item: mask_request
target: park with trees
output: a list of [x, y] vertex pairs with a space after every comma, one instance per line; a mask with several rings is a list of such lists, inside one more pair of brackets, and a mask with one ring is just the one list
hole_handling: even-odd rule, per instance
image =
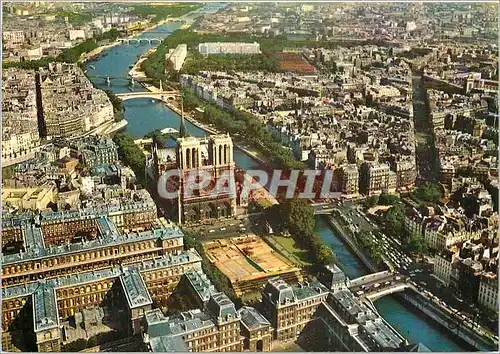
[[145, 167], [146, 163], [146, 157], [145, 155], [138, 145], [135, 144], [134, 140], [130, 134], [126, 133], [118, 133], [113, 138], [114, 143], [118, 146], [118, 154], [120, 159], [123, 163], [131, 168], [135, 174], [137, 181], [144, 186], [146, 185]]
[[321, 239], [315, 232], [315, 225], [316, 221], [313, 208], [303, 200], [296, 198], [284, 200], [281, 204], [276, 204], [267, 209], [263, 217], [265, 222], [269, 224], [276, 233], [289, 233], [295, 242], [296, 247], [308, 251], [308, 256], [315, 269], [312, 270], [318, 272], [326, 265], [336, 262], [336, 257], [334, 253]]

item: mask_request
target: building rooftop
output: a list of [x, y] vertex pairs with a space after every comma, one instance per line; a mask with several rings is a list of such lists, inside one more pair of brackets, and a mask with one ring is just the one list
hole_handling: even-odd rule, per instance
[[[123, 235], [114, 233], [106, 234], [106, 237], [100, 237], [96, 240], [80, 243], [74, 243], [57, 246], [44, 247], [41, 245], [37, 248], [32, 247], [26, 252], [7, 255], [2, 255], [2, 260], [4, 264], [20, 262], [32, 259], [44, 258], [85, 251], [104, 247], [148, 240], [154, 240], [158, 239], [163, 240], [176, 238], [183, 239], [183, 232], [176, 226], [172, 226], [146, 231], [134, 232]], [[116, 230], [116, 227], [110, 225], [114, 224], [110, 220], [100, 219], [100, 223], [101, 229], [105, 232]], [[41, 233], [41, 230], [36, 232]]]
[[195, 249], [192, 248], [179, 254], [167, 254], [161, 257], [157, 258], [153, 260], [144, 260], [137, 264], [138, 268], [142, 271], [146, 271], [150, 269], [155, 269], [169, 267], [176, 264], [188, 263], [193, 262], [201, 262], [202, 258]]
[[139, 271], [136, 267], [128, 267], [123, 269], [123, 272], [120, 278], [128, 304], [130, 309], [147, 305], [151, 305], [153, 303], [145, 284], [145, 283]]
[[43, 249], [45, 246], [43, 234], [40, 228], [34, 225], [30, 225], [22, 230], [23, 240], [23, 244], [25, 248], [28, 253], [34, 250]]
[[155, 337], [150, 340], [149, 344], [152, 352], [183, 352], [185, 353], [190, 351], [182, 337], [178, 336], [161, 336], [159, 337]]
[[42, 281], [38, 285], [33, 294], [33, 307], [34, 327], [34, 331], [37, 332], [44, 330], [50, 329], [55, 327], [59, 327], [59, 316], [55, 290], [52, 285]]
[[270, 301], [276, 305], [282, 305], [289, 302], [293, 302], [297, 300], [297, 299], [291, 286], [280, 278], [273, 280], [269, 280], [266, 284], [263, 293], [267, 295]]
[[187, 311], [173, 316], [164, 316], [162, 312], [158, 309], [148, 312], [145, 316], [147, 324], [147, 333], [150, 339], [157, 337], [168, 336], [178, 336], [205, 328], [215, 327], [215, 324], [209, 315], [199, 309]]
[[357, 324], [360, 327], [359, 332], [361, 334], [360, 339], [364, 341], [366, 345], [374, 350], [387, 349], [396, 349], [401, 347], [404, 343], [404, 338], [389, 325], [385, 321], [385, 320], [365, 305], [355, 298], [351, 291], [347, 289], [343, 289], [338, 291], [331, 293], [327, 301], [329, 305], [334, 305], [333, 308], [340, 308], [341, 312], [339, 313], [346, 322], [351, 325]]
[[195, 291], [199, 299], [204, 303], [208, 302], [211, 296], [217, 293], [218, 291], [204, 272], [200, 268], [200, 270], [193, 271], [185, 274], [187, 280], [191, 286]]
[[238, 318], [238, 314], [236, 311], [234, 303], [227, 297], [228, 296], [221, 292], [211, 295], [211, 296], [206, 306], [208, 311], [210, 311], [213, 316], [219, 320], [226, 321]]
[[403, 344], [404, 340], [401, 336], [388, 325], [382, 318], [379, 317], [374, 320], [369, 320], [364, 324], [362, 325], [364, 330], [369, 333], [370, 337], [374, 339], [380, 347], [385, 349], [388, 348], [397, 349]]
[[307, 300], [305, 299], [313, 298], [319, 295], [326, 295], [329, 291], [324, 285], [317, 280], [318, 279], [313, 278], [312, 280], [292, 285], [293, 292], [298, 301]]
[[120, 233], [115, 224], [106, 216], [102, 217], [99, 217], [95, 220], [99, 231], [99, 234], [104, 238], [110, 237], [112, 235], [120, 235]]
[[241, 323], [249, 330], [254, 330], [262, 327], [266, 327], [270, 326], [270, 322], [258, 311], [252, 307], [245, 306], [237, 310], [241, 318]]

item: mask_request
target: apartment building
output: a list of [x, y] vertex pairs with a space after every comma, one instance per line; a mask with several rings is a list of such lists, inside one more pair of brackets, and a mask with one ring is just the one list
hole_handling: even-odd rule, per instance
[[359, 180], [359, 192], [368, 195], [380, 194], [383, 192], [391, 193], [395, 192], [397, 181], [396, 173], [390, 170], [390, 166], [384, 163], [365, 162], [360, 165]]
[[263, 311], [264, 316], [269, 320], [274, 331], [273, 336], [273, 340], [284, 341], [296, 339], [305, 325], [315, 317], [315, 313], [321, 302], [326, 300], [328, 294], [328, 290], [325, 286], [315, 279], [301, 283], [290, 285], [281, 279], [269, 280], [262, 291]]
[[251, 43], [239, 42], [208, 42], [204, 43], [200, 43], [198, 46], [198, 50], [200, 54], [260, 54], [260, 44], [256, 42]]

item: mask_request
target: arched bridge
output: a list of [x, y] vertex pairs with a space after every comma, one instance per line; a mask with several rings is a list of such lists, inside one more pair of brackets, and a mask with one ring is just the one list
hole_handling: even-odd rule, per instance
[[393, 293], [403, 291], [408, 288], [412, 288], [413, 290], [417, 291], [412, 284], [408, 282], [408, 278], [396, 272], [386, 271], [375, 273], [354, 279], [349, 282], [349, 287], [351, 291], [362, 298], [366, 298], [372, 301]]
[[119, 93], [115, 95], [123, 101], [132, 99], [145, 98], [149, 98], [163, 101], [164, 102], [172, 101], [173, 100], [180, 96], [179, 91], [171, 90], [173, 91], [167, 91], [151, 92], [147, 91], [143, 92], [137, 92]]
[[150, 44], [151, 44], [156, 41], [157, 42], [159, 43], [163, 40], [160, 38], [138, 38], [130, 37], [128, 38], [118, 38], [117, 41], [120, 42], [130, 44], [135, 43], [139, 44], [142, 42], [146, 42]]
[[[332, 214], [333, 211], [336, 206], [336, 204], [324, 203], [315, 203], [311, 205], [313, 207], [315, 216], [316, 215], [328, 215]], [[341, 197], [341, 193], [336, 194], [332, 193], [330, 194], [333, 194], [332, 198], [339, 198]]]
[[402, 281], [398, 281], [388, 285], [382, 285], [376, 289], [368, 290], [363, 296], [372, 301], [374, 301], [384, 296], [403, 291], [409, 288], [413, 289], [414, 291], [418, 291], [413, 285], [407, 282]]

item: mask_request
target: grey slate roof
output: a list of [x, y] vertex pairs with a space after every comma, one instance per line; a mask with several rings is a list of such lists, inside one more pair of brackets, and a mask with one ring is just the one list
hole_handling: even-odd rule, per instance
[[97, 217], [96, 222], [99, 232], [99, 234], [104, 238], [110, 237], [112, 235], [120, 235], [120, 233], [115, 224], [106, 216], [102, 217]]
[[59, 326], [59, 320], [58, 309], [55, 290], [52, 285], [42, 281], [38, 285], [33, 294], [33, 307], [34, 327], [34, 331], [37, 332], [53, 328]]
[[349, 315], [349, 318], [342, 316], [345, 321], [349, 324], [355, 324], [359, 325], [359, 329], [360, 339], [364, 341], [368, 346], [374, 350], [382, 349], [386, 350], [390, 349], [395, 350], [400, 348], [404, 343], [404, 338], [385, 322], [386, 321], [357, 299], [350, 290], [344, 289], [332, 293], [327, 300], [328, 304], [336, 303], [337, 307], [341, 308], [343, 312]]
[[291, 286], [281, 279], [276, 279], [274, 280], [269, 280], [266, 284], [264, 288], [263, 293], [267, 295], [271, 302], [277, 305], [285, 304], [287, 300], [291, 302], [297, 301], [295, 295]]
[[333, 264], [326, 266], [326, 273], [325, 278], [326, 285], [332, 287], [333, 284], [336, 284], [345, 283], [345, 282], [347, 278], [344, 273], [337, 265]]
[[309, 298], [313, 298], [320, 295], [326, 295], [329, 290], [314, 277], [312, 280], [301, 283], [290, 285], [281, 279], [269, 280], [265, 286], [263, 292], [271, 301], [273, 303], [277, 305], [282, 305], [287, 303], [288, 300], [291, 303], [304, 300]]
[[167, 317], [158, 309], [146, 313], [145, 317], [147, 325], [147, 333], [152, 351], [186, 351], [186, 346], [183, 337], [189, 333], [198, 331], [202, 329], [215, 328], [216, 326], [214, 322], [208, 314], [198, 309], [188, 311], [175, 315]]
[[123, 272], [120, 278], [128, 304], [130, 309], [147, 305], [152, 304], [152, 300], [147, 289], [144, 281], [140, 273], [136, 267], [123, 268]]
[[162, 336], [160, 337], [155, 337], [150, 340], [150, 347], [152, 352], [189, 352], [189, 348], [187, 346], [185, 342], [181, 337], [177, 336]]
[[26, 253], [36, 255], [41, 248], [42, 250], [45, 246], [42, 230], [34, 225], [30, 225], [22, 230], [23, 239], [23, 243], [26, 249]]
[[239, 309], [238, 312], [241, 318], [242, 324], [249, 330], [254, 330], [263, 327], [270, 326], [270, 322], [258, 311], [255, 308], [246, 306]]
[[216, 294], [218, 291], [207, 276], [203, 271], [204, 270], [198, 269], [200, 270], [193, 271], [185, 274], [187, 280], [191, 286], [195, 291], [196, 294], [203, 304], [209, 301], [211, 295]]
[[234, 304], [225, 294], [221, 292], [221, 293], [212, 294], [206, 306], [208, 311], [216, 318], [223, 321], [227, 321], [238, 317]]
[[[78, 243], [56, 246], [44, 247], [41, 245], [37, 248], [31, 248], [29, 252], [23, 253], [19, 253], [8, 255], [2, 255], [2, 264], [9, 264], [32, 259], [43, 258], [64, 254], [74, 253], [101, 248], [106, 246], [117, 245], [146, 240], [152, 240], [159, 239], [164, 240], [169, 239], [178, 238], [182, 246], [183, 235], [182, 231], [176, 226], [170, 226], [158, 229], [138, 232], [133, 232], [125, 235], [121, 235], [116, 233], [108, 234], [107, 237], [101, 237], [98, 239], [83, 243]], [[113, 226], [106, 227], [106, 222], [102, 219], [100, 219], [101, 226], [106, 230], [112, 230]], [[111, 224], [113, 223], [110, 220], [106, 221]], [[41, 230], [36, 232], [41, 232]]]
[[324, 285], [317, 280], [318, 279], [313, 278], [313, 279], [307, 282], [292, 285], [292, 289], [294, 294], [298, 301], [304, 300], [309, 298], [313, 298], [319, 295], [326, 295], [329, 291]]

